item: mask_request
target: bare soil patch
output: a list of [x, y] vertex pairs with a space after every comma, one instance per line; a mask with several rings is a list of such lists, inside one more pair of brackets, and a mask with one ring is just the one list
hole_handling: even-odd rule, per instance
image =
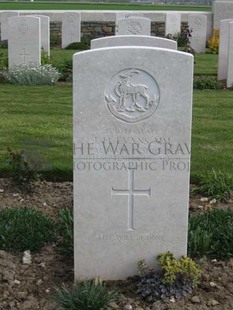
[[[49, 310], [59, 310], [58, 306], [53, 303], [50, 299], [54, 292], [54, 285], [60, 286], [64, 283], [71, 286], [73, 282], [73, 261], [72, 257], [64, 257], [60, 255], [55, 244], [44, 247], [40, 253], [32, 255], [32, 263], [29, 265], [24, 265], [22, 261], [22, 254], [14, 254], [3, 251], [0, 251], [0, 310], [34, 310], [38, 309]], [[119, 301], [109, 306], [109, 309], [131, 309], [125, 305], [131, 305], [133, 310], [166, 310], [170, 309], [199, 310], [214, 309], [229, 310], [233, 310], [233, 259], [227, 261], [203, 260], [201, 267], [202, 273], [201, 282], [198, 287], [192, 294], [176, 302], [170, 301], [165, 302], [159, 301], [153, 304], [146, 303], [139, 298], [136, 293], [137, 276], [124, 281], [119, 281], [115, 283], [120, 292]], [[56, 219], [58, 210], [65, 207], [72, 208], [73, 203], [72, 199], [73, 189], [71, 182], [58, 183], [46, 182], [39, 182], [35, 184], [32, 193], [21, 192], [9, 179], [0, 179], [0, 209], [9, 208], [31, 207], [41, 211]], [[204, 209], [213, 208], [233, 208], [233, 200], [226, 204], [210, 204], [209, 201], [202, 201], [200, 196], [190, 197], [190, 212], [199, 212]]]

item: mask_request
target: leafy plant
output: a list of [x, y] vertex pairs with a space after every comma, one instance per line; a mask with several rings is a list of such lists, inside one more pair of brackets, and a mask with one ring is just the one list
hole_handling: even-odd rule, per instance
[[56, 295], [54, 299], [58, 305], [62, 306], [64, 309], [77, 310], [77, 309], [82, 310], [96, 310], [105, 309], [107, 305], [111, 302], [115, 301], [117, 296], [117, 291], [115, 290], [109, 292], [107, 288], [106, 284], [99, 281], [91, 281], [89, 280], [82, 283], [75, 283], [73, 287], [70, 289], [65, 285], [61, 288], [55, 287]]
[[41, 50], [41, 63], [42, 65], [49, 64], [49, 58], [47, 53], [44, 49], [43, 47]]
[[210, 198], [211, 199], [215, 199], [219, 201], [223, 201], [227, 202], [230, 198], [231, 194], [231, 192], [233, 189], [233, 179], [232, 175], [228, 174], [223, 174], [221, 171], [217, 172], [213, 169], [212, 172], [206, 174], [201, 176], [199, 183], [192, 191], [194, 193], [198, 193], [206, 196]]
[[218, 81], [217, 77], [213, 76], [194, 76], [193, 88], [196, 89], [201, 89], [199, 90], [207, 89], [211, 89], [218, 90], [223, 89], [224, 85], [219, 81]]
[[169, 34], [165, 37], [167, 38], [170, 39], [177, 41], [177, 46], [179, 47], [183, 47], [186, 52], [190, 47], [190, 39], [192, 36], [192, 31], [187, 28], [184, 31], [176, 33], [177, 34], [171, 35], [173, 34]]
[[56, 68], [55, 68], [50, 64], [46, 64], [44, 65], [32, 67], [28, 67], [24, 65], [14, 66], [10, 68], [3, 71], [4, 76], [7, 81], [13, 84], [28, 85], [52, 85], [56, 83], [58, 81], [60, 74]]
[[73, 64], [72, 60], [64, 60], [59, 66], [58, 64], [58, 69], [60, 73], [61, 74], [59, 79], [60, 81], [64, 81], [69, 82], [67, 81], [72, 81], [72, 70]]
[[0, 211], [0, 248], [1, 250], [17, 252], [22, 252], [26, 250], [29, 250], [33, 252], [39, 251], [46, 243], [52, 242], [55, 238], [55, 225], [53, 221], [45, 216], [42, 212], [36, 210], [31, 208], [17, 208], [11, 209], [7, 208]]
[[23, 188], [30, 189], [32, 182], [37, 181], [40, 179], [40, 175], [37, 170], [35, 165], [33, 165], [29, 158], [26, 155], [24, 151], [14, 151], [10, 148], [7, 149], [8, 155], [8, 159], [7, 157], [8, 162], [12, 169], [12, 177], [15, 182]]
[[173, 297], [179, 299], [184, 296], [192, 292], [193, 288], [197, 286], [200, 276], [200, 271], [196, 263], [191, 259], [187, 257], [183, 257], [179, 260], [176, 260], [172, 253], [168, 252], [162, 254], [158, 257], [158, 261], [160, 266], [160, 271], [157, 272], [152, 268], [146, 265], [144, 260], [138, 262], [138, 270], [141, 277], [138, 284], [138, 288], [137, 292], [145, 299], [150, 302], [153, 302], [159, 299], [165, 299]]
[[211, 37], [208, 41], [208, 44], [209, 52], [213, 54], [218, 54], [219, 48], [219, 29], [213, 29], [213, 32]]
[[193, 257], [201, 257], [205, 255], [209, 257], [224, 259], [228, 258], [233, 257], [233, 211], [229, 209], [225, 210], [219, 209], [214, 209], [203, 213], [191, 214], [189, 220], [188, 243], [188, 247], [189, 255]]
[[69, 256], [73, 256], [73, 217], [72, 210], [67, 208], [64, 208], [59, 211], [58, 231], [60, 235], [60, 240], [58, 244], [58, 245], [60, 249], [61, 253]]
[[50, 46], [53, 47], [57, 47], [59, 46], [60, 48], [61, 44], [61, 36], [57, 34], [51, 33], [50, 34]]

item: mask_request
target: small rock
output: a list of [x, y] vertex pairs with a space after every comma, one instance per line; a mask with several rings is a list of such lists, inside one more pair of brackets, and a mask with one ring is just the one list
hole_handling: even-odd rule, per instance
[[208, 307], [215, 306], [219, 304], [219, 302], [214, 299], [210, 299], [207, 303], [207, 305]]
[[47, 203], [45, 202], [44, 201], [43, 206], [47, 206]]
[[217, 263], [217, 259], [212, 259], [211, 262], [213, 263]]
[[32, 259], [30, 250], [26, 250], [28, 251], [24, 251], [23, 254], [23, 259], [22, 257], [23, 264], [28, 265], [30, 265], [32, 263]]
[[39, 279], [37, 282], [38, 287], [39, 286], [43, 283], [42, 279]]
[[175, 303], [176, 301], [173, 295], [169, 300], [170, 302]]
[[15, 279], [14, 281], [14, 285], [15, 284], [19, 285], [21, 282], [19, 280]]
[[192, 303], [200, 303], [201, 302], [199, 296], [196, 295], [192, 297], [191, 300]]
[[50, 288], [49, 288], [45, 290], [46, 293], [50, 293]]
[[203, 197], [199, 200], [202, 202], [208, 202], [210, 200], [206, 197]]
[[107, 305], [111, 308], [114, 309], [119, 309], [119, 306], [115, 303], [117, 302], [111, 302]]
[[216, 204], [217, 200], [215, 198], [213, 199], [209, 202], [211, 205], [213, 204]]
[[196, 208], [201, 209], [205, 208], [201, 205], [200, 205]]
[[4, 191], [4, 189], [0, 189], [0, 193], [3, 193]]
[[213, 287], [217, 287], [217, 284], [214, 282], [210, 282], [210, 286]]
[[131, 304], [126, 304], [123, 309], [124, 310], [133, 310], [133, 308]]
[[45, 268], [45, 262], [42, 262], [38, 265], [41, 266], [43, 268]]

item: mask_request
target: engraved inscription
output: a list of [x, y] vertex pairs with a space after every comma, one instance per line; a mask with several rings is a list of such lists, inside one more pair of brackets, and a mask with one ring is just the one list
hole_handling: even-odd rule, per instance
[[202, 17], [196, 17], [194, 20], [194, 24], [198, 26], [201, 26], [203, 24], [203, 20]]
[[19, 32], [23, 34], [25, 34], [28, 30], [28, 26], [25, 21], [22, 21], [19, 26]]
[[117, 118], [126, 122], [133, 123], [140, 121], [149, 117], [154, 113], [157, 108], [159, 104], [160, 97], [160, 93], [158, 85], [154, 78], [148, 73], [144, 71], [139, 69], [134, 69], [132, 68], [121, 71], [115, 75], [107, 86], [105, 92], [105, 99], [108, 108], [111, 113]]
[[127, 30], [129, 34], [133, 35], [137, 35], [142, 31], [142, 27], [140, 23], [138, 22], [137, 22], [133, 21], [135, 22], [130, 22], [128, 25]]
[[27, 49], [23, 48], [23, 53], [19, 54], [19, 55], [23, 57], [23, 64], [26, 64], [26, 57], [29, 57], [31, 55], [27, 53], [26, 54], [26, 50]]
[[150, 198], [151, 190], [150, 188], [146, 190], [138, 190], [134, 189], [134, 170], [132, 169], [128, 169], [128, 189], [114, 189], [112, 186], [111, 194], [114, 195], [124, 195], [128, 196], [128, 221], [127, 230], [130, 231], [134, 230], [133, 220], [134, 202], [134, 196], [146, 196]]
[[70, 14], [68, 15], [66, 21], [67, 19], [67, 22], [72, 24], [75, 23], [75, 15], [74, 14]]

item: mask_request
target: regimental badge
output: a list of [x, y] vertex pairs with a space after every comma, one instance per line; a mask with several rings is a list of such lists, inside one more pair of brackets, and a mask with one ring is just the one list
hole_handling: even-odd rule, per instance
[[153, 77], [148, 73], [144, 71], [139, 69], [132, 69], [126, 69], [119, 72], [114, 76], [108, 84], [105, 90], [105, 100], [108, 108], [111, 113], [117, 118], [126, 122], [133, 123], [137, 122], [150, 117], [154, 113], [158, 107], [160, 99], [160, 92], [159, 87], [157, 83]]
[[140, 23], [138, 22], [132, 21], [134, 22], [130, 22], [128, 25], [127, 31], [132, 35], [135, 35], [140, 34], [141, 30], [142, 32], [142, 27]]

